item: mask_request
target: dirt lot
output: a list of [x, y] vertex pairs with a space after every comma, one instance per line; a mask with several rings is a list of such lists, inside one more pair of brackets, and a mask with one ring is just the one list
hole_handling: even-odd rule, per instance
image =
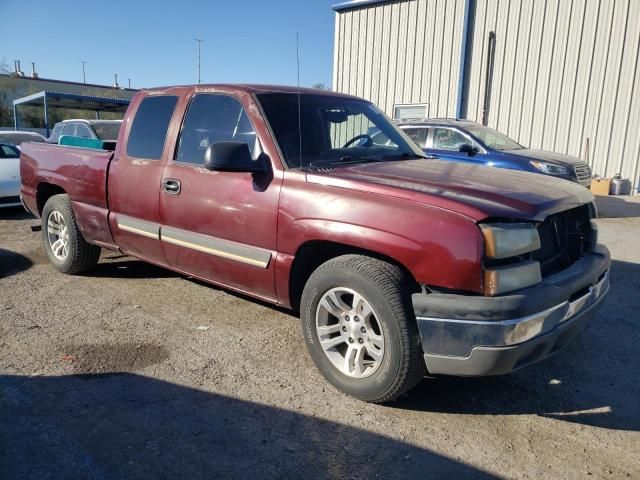
[[343, 395], [324, 382], [306, 354], [297, 319], [290, 314], [113, 253], [105, 254], [97, 269], [84, 277], [60, 275], [48, 264], [38, 234], [28, 230], [34, 221], [18, 210], [0, 212], [0, 478], [356, 478], [458, 478], [462, 476], [534, 478], [640, 478], [640, 217], [639, 204], [623, 209], [623, 218], [599, 219], [600, 236], [613, 252], [612, 289], [607, 303], [591, 329], [553, 359], [506, 377], [483, 379], [429, 378], [402, 400], [386, 406], [368, 405]]

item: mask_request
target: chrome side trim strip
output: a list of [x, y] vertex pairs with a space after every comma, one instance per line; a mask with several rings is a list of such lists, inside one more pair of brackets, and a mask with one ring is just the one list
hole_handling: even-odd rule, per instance
[[572, 301], [566, 301], [545, 310], [524, 317], [499, 321], [449, 319], [418, 316], [419, 327], [423, 341], [426, 353], [437, 353], [446, 350], [448, 355], [461, 356], [467, 356], [473, 347], [482, 346], [500, 347], [513, 345], [527, 341], [539, 335], [545, 334], [561, 324], [588, 311], [602, 300], [609, 289], [609, 273], [608, 270], [597, 284], [590, 286], [586, 294]]
[[262, 268], [267, 268], [272, 255], [269, 251], [229, 241], [206, 235], [194, 233], [180, 229], [162, 226], [161, 230], [160, 239], [169, 243], [213, 255], [251, 265]]
[[150, 238], [156, 239], [160, 239], [160, 225], [124, 215], [116, 215], [116, 222], [119, 229], [126, 231]]

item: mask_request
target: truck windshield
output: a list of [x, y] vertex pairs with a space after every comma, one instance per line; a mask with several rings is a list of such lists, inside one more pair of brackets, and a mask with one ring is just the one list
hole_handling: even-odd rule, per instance
[[[266, 93], [256, 95], [261, 104], [287, 164], [291, 168], [309, 168], [351, 163], [378, 161], [386, 161], [424, 157], [423, 152], [373, 104], [362, 100], [338, 96], [289, 93]], [[380, 141], [379, 136], [385, 136], [385, 142]], [[375, 142], [372, 135], [376, 136]]]
[[94, 129], [96, 134], [100, 140], [111, 140], [113, 141], [117, 140], [121, 122], [94, 122], [92, 125]]
[[505, 135], [489, 127], [478, 125], [474, 125], [466, 128], [469, 132], [480, 140], [487, 148], [503, 151], [524, 149], [524, 147]]

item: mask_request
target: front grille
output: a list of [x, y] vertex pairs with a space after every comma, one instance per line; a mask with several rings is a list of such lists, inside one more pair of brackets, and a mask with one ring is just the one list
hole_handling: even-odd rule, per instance
[[541, 242], [541, 248], [533, 253], [533, 260], [540, 262], [542, 275], [547, 276], [569, 267], [587, 251], [592, 249], [595, 243], [590, 221], [593, 216], [593, 208], [588, 204], [569, 210], [551, 215], [537, 226]]
[[7, 197], [1, 197], [0, 200], [0, 205], [7, 204], [8, 204], [20, 203], [20, 197], [18, 196], [9, 196]]
[[587, 180], [591, 178], [591, 171], [589, 165], [585, 164], [579, 164], [574, 167], [574, 171], [579, 181], [582, 182]]

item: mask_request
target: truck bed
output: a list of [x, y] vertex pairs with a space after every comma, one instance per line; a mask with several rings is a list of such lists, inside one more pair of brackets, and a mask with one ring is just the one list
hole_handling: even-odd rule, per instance
[[88, 241], [110, 247], [112, 241], [108, 226], [107, 171], [115, 152], [111, 151], [41, 143], [24, 143], [21, 148], [21, 160], [20, 165], [22, 181], [21, 196], [26, 208], [39, 218], [43, 206], [38, 194], [48, 189], [68, 194], [72, 201], [72, 205], [82, 231]]

